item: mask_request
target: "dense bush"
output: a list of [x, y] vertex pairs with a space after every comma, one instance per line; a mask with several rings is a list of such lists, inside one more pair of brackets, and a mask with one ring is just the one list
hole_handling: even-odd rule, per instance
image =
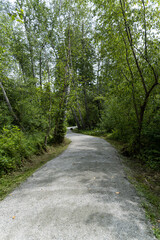
[[0, 172], [7, 172], [13, 170], [18, 167], [19, 167], [23, 164], [23, 160], [28, 158], [33, 154], [35, 154], [42, 150], [44, 145], [44, 134], [40, 134], [29, 136], [30, 135], [26, 135], [16, 126], [5, 126], [7, 127], [3, 127], [2, 133], [0, 136]]
[[102, 116], [101, 125], [100, 123], [101, 128], [106, 130], [107, 132], [112, 133], [112, 137], [115, 139], [124, 141], [125, 143], [126, 141], [128, 142], [132, 141], [133, 135], [135, 134], [136, 128], [136, 121], [132, 107], [127, 107], [128, 103], [126, 102], [125, 106], [124, 103], [122, 104], [121, 100], [116, 97], [115, 97], [108, 100], [106, 100], [105, 105], [104, 112], [103, 110]]
[[56, 114], [55, 120], [55, 124], [53, 137], [50, 142], [53, 143], [59, 144], [63, 142], [65, 134], [66, 134], [66, 128], [64, 119], [65, 117], [65, 113], [64, 109], [59, 109]]
[[[131, 155], [137, 157], [148, 166], [154, 169], [160, 169], [160, 128], [157, 126], [160, 126], [160, 110], [158, 106], [159, 102], [155, 97], [151, 99], [153, 100], [148, 103], [148, 107], [145, 112], [143, 126], [141, 134], [141, 141], [140, 148], [137, 142], [138, 124], [136, 118], [134, 110], [132, 101], [129, 101], [129, 97], [126, 96], [125, 100], [116, 96], [112, 98], [106, 99], [104, 106], [104, 110], [102, 114], [102, 117], [100, 126], [103, 131], [103, 128], [106, 132], [111, 133], [110, 135], [112, 139], [119, 140], [125, 143], [125, 147], [124, 151], [127, 155]], [[154, 99], [154, 107], [152, 105]]]

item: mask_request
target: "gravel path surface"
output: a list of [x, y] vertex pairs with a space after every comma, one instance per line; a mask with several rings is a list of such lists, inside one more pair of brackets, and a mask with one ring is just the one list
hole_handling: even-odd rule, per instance
[[133, 187], [128, 181], [125, 176], [121, 162], [114, 148], [108, 143], [102, 139], [85, 135], [75, 134], [69, 131], [67, 135], [72, 141], [68, 149], [58, 157], [49, 162], [36, 172], [31, 177], [4, 200], [0, 204], [0, 240], [154, 240], [154, 237], [150, 230], [152, 228], [145, 218], [145, 214], [143, 210], [140, 206], [140, 201]]

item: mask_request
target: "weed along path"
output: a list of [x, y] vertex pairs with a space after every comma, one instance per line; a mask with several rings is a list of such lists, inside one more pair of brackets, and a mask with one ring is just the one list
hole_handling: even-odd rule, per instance
[[125, 177], [120, 160], [114, 148], [108, 143], [102, 139], [94, 137], [72, 133], [70, 130], [67, 135], [72, 141], [68, 149], [58, 157], [49, 162], [37, 171], [25, 182], [0, 203], [0, 240], [151, 240], [155, 239], [151, 231], [151, 227], [145, 218], [145, 214], [143, 210], [140, 206], [140, 201], [136, 194], [135, 190]]

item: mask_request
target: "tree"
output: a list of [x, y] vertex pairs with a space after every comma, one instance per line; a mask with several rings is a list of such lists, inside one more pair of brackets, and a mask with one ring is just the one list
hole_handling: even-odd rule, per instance
[[[155, 49], [159, 50], [159, 43], [152, 31], [158, 32], [155, 24], [154, 24], [157, 19], [158, 8], [153, 11], [152, 5], [148, 4], [143, 1], [126, 1], [120, 0], [118, 1], [109, 1], [105, 3], [95, 1], [95, 2], [100, 10], [102, 8], [106, 10], [102, 17], [99, 9], [99, 21], [96, 21], [100, 23], [97, 27], [100, 31], [96, 34], [102, 45], [102, 48], [106, 53], [104, 57], [105, 61], [112, 67], [107, 69], [109, 92], [111, 88], [114, 89], [115, 93], [122, 97], [121, 91], [125, 92], [131, 96], [133, 105], [132, 106], [134, 110], [137, 123], [136, 131], [133, 129], [134, 140], [139, 149], [140, 146], [144, 123], [149, 116], [148, 112], [148, 105], [154, 93], [159, 86], [159, 72], [157, 63], [159, 62], [159, 54], [155, 53]], [[150, 15], [152, 10], [153, 25], [151, 27]], [[126, 104], [123, 100], [122, 104]], [[129, 97], [127, 101], [130, 101]]]

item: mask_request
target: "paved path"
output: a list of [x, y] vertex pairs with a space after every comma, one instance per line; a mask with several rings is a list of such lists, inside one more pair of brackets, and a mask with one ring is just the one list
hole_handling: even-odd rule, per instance
[[[155, 239], [150, 231], [150, 225], [146, 221], [144, 212], [140, 207], [140, 202], [131, 184], [127, 181], [119, 158], [114, 148], [108, 143], [102, 139], [68, 132], [68, 136], [72, 141], [68, 149], [58, 157], [49, 162], [36, 172], [24, 183], [18, 188], [13, 193], [0, 203], [0, 240], [151, 240]], [[16, 218], [12, 219], [13, 215]]]

